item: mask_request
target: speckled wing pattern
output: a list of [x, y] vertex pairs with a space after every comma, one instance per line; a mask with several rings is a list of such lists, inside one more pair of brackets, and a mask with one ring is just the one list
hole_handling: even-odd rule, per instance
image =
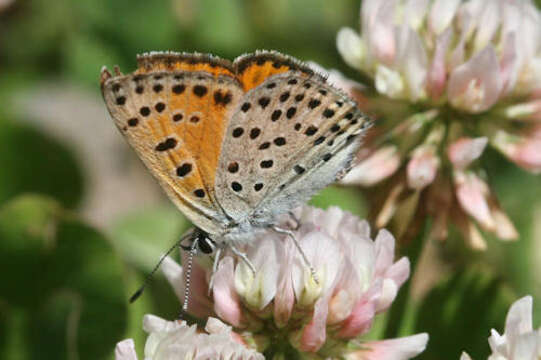
[[217, 174], [216, 190], [217, 198], [224, 210], [233, 218], [239, 220], [248, 217], [255, 223], [266, 224], [279, 214], [307, 201], [315, 193], [332, 182], [347, 169], [360, 143], [358, 137], [369, 123], [350, 99], [328, 84], [325, 79], [299, 64], [297, 70], [284, 72], [267, 78], [261, 83], [247, 92], [229, 124], [225, 136]]
[[220, 233], [220, 222], [225, 221], [225, 216], [214, 196], [214, 181], [223, 135], [231, 112], [243, 96], [243, 90], [231, 72], [229, 63], [209, 56], [186, 54], [151, 54], [139, 56], [139, 68], [135, 73], [124, 76], [120, 74], [112, 78], [105, 69], [102, 73], [102, 91], [108, 108], [117, 126], [172, 200], [191, 221], [208, 233]]
[[327, 84], [324, 78], [292, 58], [273, 52], [258, 52], [240, 57], [233, 63], [210, 55], [180, 53], [150, 53], [138, 57], [138, 70], [125, 76], [115, 69], [115, 77], [104, 68], [101, 74], [102, 93], [110, 113], [121, 132], [179, 209], [197, 226], [210, 234], [221, 234], [227, 226], [248, 218], [254, 218], [253, 224], [268, 225], [275, 215], [305, 201], [315, 192], [334, 180], [347, 166], [359, 144], [358, 137], [367, 121], [348, 98]]

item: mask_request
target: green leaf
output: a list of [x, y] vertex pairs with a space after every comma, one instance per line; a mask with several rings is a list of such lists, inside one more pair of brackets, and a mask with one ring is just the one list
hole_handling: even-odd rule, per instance
[[531, 295], [538, 301], [534, 301], [534, 325], [538, 327], [541, 323], [541, 292], [539, 284], [541, 280], [541, 229], [539, 220], [541, 215], [541, 176], [528, 173], [506, 160], [498, 153], [492, 150], [489, 154], [488, 177], [491, 181], [493, 192], [497, 195], [502, 207], [514, 224], [520, 235], [519, 239], [514, 242], [502, 241], [488, 233], [488, 250], [484, 261], [492, 266], [495, 272], [506, 278], [509, 286], [513, 289], [516, 296], [515, 300], [527, 294]]
[[21, 125], [7, 121], [0, 115], [0, 170], [0, 204], [8, 199], [25, 192], [39, 193], [54, 197], [67, 207], [73, 208], [80, 202], [83, 190], [83, 177], [82, 172], [73, 155], [67, 148], [51, 138], [26, 125]]
[[[126, 260], [137, 268], [149, 272], [156, 264], [162, 255], [178, 241], [180, 237], [191, 225], [178, 210], [170, 205], [168, 207], [158, 208], [136, 212], [130, 214], [114, 223], [110, 231], [110, 236], [115, 246]], [[174, 257], [179, 252], [173, 252]]]
[[432, 290], [418, 306], [415, 328], [415, 332], [428, 332], [430, 336], [428, 347], [418, 359], [459, 359], [461, 352], [466, 351], [475, 359], [483, 359], [488, 357], [489, 353], [488, 337], [492, 328], [503, 330], [505, 316], [509, 306], [514, 299], [512, 294], [501, 279], [496, 277], [488, 270], [477, 267], [470, 267], [468, 270], [456, 273], [451, 277]]
[[[25, 350], [21, 358], [65, 358], [92, 359], [103, 358], [111, 353], [116, 342], [122, 338], [127, 324], [127, 303], [123, 280], [123, 270], [121, 262], [106, 238], [95, 230], [70, 217], [58, 204], [47, 198], [36, 196], [21, 196], [0, 208], [0, 271], [5, 274], [9, 273], [0, 289], [0, 299], [6, 306], [5, 316], [9, 327], [3, 333], [7, 336], [0, 341], [7, 341], [7, 349]], [[10, 336], [15, 332], [24, 334], [24, 338]]]
[[317, 207], [325, 209], [331, 206], [338, 206], [343, 210], [348, 211], [362, 218], [366, 216], [367, 211], [365, 202], [362, 193], [359, 189], [351, 187], [346, 187], [330, 186], [324, 189], [311, 199], [310, 204]]

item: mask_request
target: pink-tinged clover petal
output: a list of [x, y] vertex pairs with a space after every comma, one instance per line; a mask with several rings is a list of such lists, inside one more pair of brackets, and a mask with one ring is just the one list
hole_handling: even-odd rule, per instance
[[381, 1], [381, 5], [377, 10], [376, 19], [371, 25], [369, 32], [369, 51], [376, 59], [384, 64], [389, 65], [393, 63], [397, 52], [397, 47], [395, 39], [393, 20], [395, 4], [396, 0]]
[[431, 184], [436, 177], [440, 162], [438, 156], [436, 156], [436, 149], [432, 146], [421, 146], [414, 150], [411, 158], [407, 165], [406, 171], [408, 184], [409, 187], [416, 190], [420, 190]]
[[516, 34], [513, 32], [506, 36], [503, 43], [503, 47], [500, 64], [501, 71], [502, 85], [502, 95], [510, 94], [514, 88], [517, 80], [519, 68], [520, 64], [518, 55], [516, 38]]
[[365, 186], [370, 186], [375, 184], [394, 174], [400, 165], [401, 162], [400, 155], [396, 146], [388, 145], [377, 150], [367, 158], [363, 160], [350, 171], [341, 181], [342, 184], [348, 185], [355, 184]]
[[423, 352], [426, 347], [428, 340], [428, 334], [424, 333], [401, 338], [388, 340], [369, 342], [362, 344], [365, 349], [353, 352], [344, 356], [345, 360], [404, 360], [412, 358]]
[[[340, 322], [346, 319], [351, 314], [355, 304], [358, 294], [353, 294], [347, 290], [342, 284], [337, 285], [338, 290], [332, 297], [329, 303], [329, 307], [328, 324], [335, 324]], [[353, 287], [357, 284], [352, 284]]]
[[446, 54], [449, 47], [452, 34], [452, 30], [449, 28], [439, 35], [436, 41], [436, 46], [432, 61], [427, 77], [427, 89], [429, 94], [432, 99], [438, 99], [444, 92], [447, 80]]
[[316, 301], [311, 321], [304, 327], [300, 341], [300, 350], [308, 352], [317, 352], [325, 342], [326, 338], [326, 324], [328, 312], [328, 297], [321, 297]]
[[393, 264], [395, 244], [395, 239], [389, 231], [383, 229], [378, 232], [375, 241], [375, 251], [376, 255], [375, 270], [375, 276], [383, 276], [386, 270]]
[[465, 212], [476, 220], [485, 228], [489, 230], [494, 229], [494, 222], [487, 199], [489, 192], [487, 184], [481, 180], [478, 176], [472, 173], [457, 173], [455, 177], [456, 191], [456, 195], [460, 205]]
[[451, 72], [448, 84], [448, 94], [451, 104], [457, 108], [474, 113], [486, 111], [496, 103], [501, 93], [502, 85], [498, 60], [496, 53], [493, 47], [490, 45], [466, 62], [456, 68]]
[[376, 312], [376, 303], [370, 299], [363, 298], [356, 303], [350, 315], [342, 324], [338, 336], [341, 338], [352, 338], [366, 333], [372, 325]]
[[408, 258], [402, 257], [399, 261], [395, 262], [392, 266], [385, 271], [385, 277], [394, 281], [398, 287], [402, 286], [409, 277], [410, 275], [410, 262]]
[[115, 348], [115, 360], [139, 360], [135, 351], [135, 347], [133, 339], [127, 339], [117, 343], [117, 344]]
[[541, 173], [541, 139], [531, 138], [527, 138], [523, 143], [517, 146], [516, 151], [511, 158], [515, 162], [520, 166], [525, 169], [535, 174]]
[[283, 252], [281, 255], [282, 262], [280, 266], [280, 274], [278, 278], [278, 284], [276, 294], [274, 301], [274, 315], [275, 323], [280, 327], [285, 325], [289, 320], [292, 313], [295, 300], [295, 294], [293, 288], [293, 280], [291, 274], [293, 263], [294, 254], [297, 250], [294, 246], [292, 240], [287, 239], [283, 248]]
[[495, 232], [498, 237], [503, 240], [517, 240], [519, 236], [518, 232], [513, 224], [509, 218], [499, 206], [493, 206], [491, 209], [491, 214], [494, 220], [495, 224]]
[[448, 146], [447, 151], [448, 158], [456, 169], [464, 170], [466, 168], [474, 161], [480, 157], [486, 147], [489, 138], [483, 137], [473, 138], [465, 137], [461, 137]]
[[541, 138], [539, 135], [541, 126], [530, 128], [525, 136], [510, 134], [502, 130], [497, 131], [491, 140], [492, 144], [507, 157], [518, 165], [526, 170], [536, 174], [541, 172]]
[[221, 260], [215, 275], [213, 290], [214, 310], [219, 317], [236, 327], [239, 327], [243, 325], [243, 318], [240, 300], [235, 288], [234, 260], [228, 256]]

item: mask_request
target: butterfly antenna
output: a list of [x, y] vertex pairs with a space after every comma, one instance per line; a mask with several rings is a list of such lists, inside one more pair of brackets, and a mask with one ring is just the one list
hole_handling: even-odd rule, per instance
[[183, 302], [181, 314], [180, 313], [179, 318], [181, 318], [183, 313], [186, 313], [188, 309], [189, 298], [190, 292], [190, 285], [192, 266], [194, 255], [195, 255], [197, 251], [196, 247], [197, 245], [197, 240], [195, 240], [192, 245], [189, 253], [186, 272], [186, 275], [185, 290]]
[[129, 298], [129, 303], [133, 303], [141, 296], [144, 291], [146, 286], [152, 281], [154, 273], [158, 270], [165, 259], [170, 253], [178, 247], [182, 247], [181, 243], [188, 237], [192, 235], [191, 230], [189, 233], [181, 237], [181, 239], [176, 242], [160, 259], [153, 269], [146, 277], [143, 283], [139, 289]]

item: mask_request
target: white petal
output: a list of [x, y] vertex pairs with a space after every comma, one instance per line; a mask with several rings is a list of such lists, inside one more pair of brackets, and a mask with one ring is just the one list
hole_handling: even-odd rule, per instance
[[428, 20], [430, 29], [434, 34], [438, 35], [442, 32], [448, 27], [456, 13], [457, 9], [460, 4], [461, 0], [436, 0], [432, 6], [429, 16]]
[[206, 331], [210, 334], [220, 334], [224, 333], [226, 334], [230, 333], [232, 327], [227, 325], [218, 319], [213, 317], [209, 317], [205, 326], [205, 331]]
[[462, 352], [460, 359], [461, 360], [471, 360], [471, 358], [466, 352]]
[[148, 333], [157, 332], [168, 332], [173, 331], [186, 324], [184, 321], [180, 322], [172, 321], [168, 321], [157, 316], [150, 314], [146, 314], [143, 318], [143, 327], [144, 331]]
[[127, 339], [117, 343], [117, 344], [115, 348], [115, 360], [138, 360], [137, 355], [135, 351], [135, 347], [133, 339]]
[[300, 244], [307, 257], [314, 269], [318, 277], [318, 283], [315, 282], [308, 269], [298, 253], [292, 271], [293, 287], [295, 291], [295, 295], [298, 301], [307, 305], [312, 303], [332, 288], [337, 280], [342, 262], [342, 254], [339, 248], [339, 243], [322, 232], [318, 231], [314, 231], [307, 234], [301, 239]]
[[514, 225], [510, 219], [500, 207], [494, 207], [491, 212], [496, 224], [496, 234], [500, 239], [505, 240], [518, 240], [519, 234]]
[[378, 299], [377, 306], [376, 310], [378, 313], [383, 311], [388, 308], [396, 297], [398, 290], [398, 286], [393, 280], [389, 279], [384, 279], [383, 284], [381, 291], [380, 298]]
[[526, 296], [514, 302], [510, 308], [508, 313], [506, 319], [505, 333], [512, 332], [516, 332], [520, 333], [531, 332], [533, 328], [532, 325], [532, 316], [533, 300], [531, 296]]
[[512, 352], [509, 358], [512, 359], [538, 360], [538, 353], [537, 349], [538, 345], [538, 338], [537, 333], [533, 332], [529, 332], [531, 333], [523, 334], [516, 339], [512, 347]]
[[426, 50], [418, 34], [409, 28], [401, 30], [405, 32], [409, 32], [406, 49], [408, 49], [401, 55], [402, 67], [407, 84], [409, 95], [409, 99], [414, 102], [426, 98], [426, 93], [425, 89], [428, 70]]
[[430, 0], [408, 0], [404, 6], [404, 19], [413, 29], [417, 31], [422, 25], [426, 14], [429, 8], [429, 4]]
[[501, 18], [499, 10], [501, 3], [498, 1], [487, 1], [483, 7], [480, 16], [476, 19], [479, 25], [477, 28], [476, 34], [474, 42], [474, 52], [480, 51], [486, 47], [490, 42], [495, 35], [499, 27], [499, 22]]
[[506, 343], [506, 339], [505, 335], [500, 335], [496, 330], [492, 329], [491, 328], [490, 334], [491, 334], [488, 340], [490, 347], [491, 348], [493, 353], [499, 352], [502, 348], [505, 350]]
[[337, 45], [338, 51], [342, 56], [345, 62], [350, 66], [361, 71], [362, 65], [365, 59], [365, 55], [366, 51], [364, 42], [358, 34], [357, 32], [350, 28], [341, 28], [337, 35]]
[[376, 252], [376, 263], [375, 265], [376, 269], [375, 271], [377, 275], [382, 275], [386, 269], [392, 265], [394, 257], [395, 240], [391, 233], [385, 229], [381, 229], [378, 233], [375, 240]]
[[405, 87], [404, 81], [400, 73], [397, 71], [387, 67], [379, 63], [376, 68], [375, 81], [375, 85], [378, 92], [387, 96], [398, 99], [404, 97]]

